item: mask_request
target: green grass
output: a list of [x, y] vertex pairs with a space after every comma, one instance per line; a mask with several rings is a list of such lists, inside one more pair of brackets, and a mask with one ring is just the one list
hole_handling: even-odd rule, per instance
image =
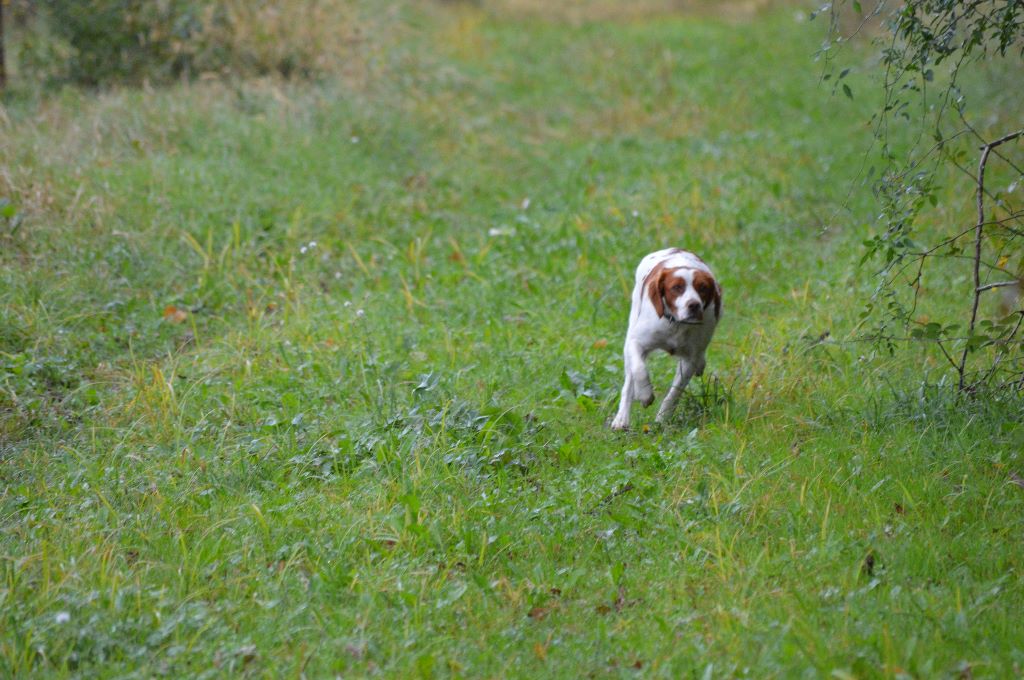
[[[853, 340], [860, 309], [874, 289], [870, 269], [856, 267], [875, 207], [865, 188], [846, 195], [861, 166], [871, 98], [831, 99], [812, 60], [819, 35], [786, 11], [738, 24], [685, 15], [576, 26], [454, 8], [414, 17], [404, 48], [384, 53], [365, 87], [257, 82], [90, 94], [69, 91], [10, 106], [0, 122], [0, 187], [24, 218], [0, 223], [0, 671], [11, 676], [524, 677], [1008, 677], [1024, 667], [1023, 490], [1010, 481], [1022, 468], [1022, 404], [1015, 400], [962, 401], [940, 384], [941, 360], [911, 348], [890, 356]], [[694, 249], [714, 266], [725, 289], [725, 312], [704, 382], [695, 381], [672, 424], [658, 428], [641, 408], [628, 435], [608, 431], [622, 374], [620, 354], [633, 267], [644, 253], [669, 244]], [[663, 395], [672, 367], [665, 358], [654, 362], [655, 387]]]

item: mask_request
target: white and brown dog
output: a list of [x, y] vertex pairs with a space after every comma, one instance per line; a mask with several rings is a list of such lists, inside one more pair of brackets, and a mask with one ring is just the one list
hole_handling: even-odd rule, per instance
[[612, 430], [626, 430], [629, 426], [631, 404], [635, 400], [648, 407], [655, 400], [645, 361], [653, 350], [662, 350], [679, 359], [673, 383], [659, 409], [656, 419], [660, 423], [671, 415], [682, 392], [694, 375], [702, 375], [705, 367], [705, 353], [722, 313], [722, 291], [709, 267], [695, 254], [676, 248], [670, 248], [651, 253], [642, 259], [637, 269], [624, 351], [625, 375], [618, 411], [611, 423]]

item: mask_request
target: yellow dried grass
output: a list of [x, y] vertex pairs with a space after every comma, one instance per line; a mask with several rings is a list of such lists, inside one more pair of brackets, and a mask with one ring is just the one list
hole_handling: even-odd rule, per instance
[[219, 0], [204, 8], [200, 30], [192, 46], [181, 45], [182, 49], [196, 50], [196, 66], [201, 70], [218, 73], [304, 75], [350, 70], [359, 60], [358, 55], [365, 29], [356, 3], [349, 0], [309, 0], [299, 3], [270, 0], [255, 2], [243, 0]]

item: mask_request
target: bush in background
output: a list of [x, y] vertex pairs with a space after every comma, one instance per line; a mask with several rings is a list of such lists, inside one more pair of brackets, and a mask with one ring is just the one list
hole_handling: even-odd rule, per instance
[[219, 0], [206, 2], [201, 14], [201, 27], [194, 38], [193, 68], [200, 71], [227, 71], [244, 74], [311, 77], [342, 68], [359, 41], [359, 22], [356, 4], [342, 0], [315, 0], [299, 3], [290, 3], [277, 0]]
[[67, 43], [65, 74], [69, 80], [86, 85], [96, 85], [114, 80], [138, 81], [147, 78], [159, 80], [176, 77], [188, 69], [191, 55], [180, 46], [188, 44], [201, 28], [198, 21], [203, 2], [188, 0], [80, 0], [76, 2], [49, 0], [44, 3], [53, 35]]
[[296, 3], [281, 0], [45, 0], [37, 3], [17, 2], [13, 6], [13, 27], [9, 39], [15, 46], [19, 80], [48, 83], [68, 82], [89, 86], [121, 83], [164, 82], [211, 73], [222, 75], [279, 75], [285, 77], [314, 77], [348, 65], [359, 40], [359, 0], [308, 0]]

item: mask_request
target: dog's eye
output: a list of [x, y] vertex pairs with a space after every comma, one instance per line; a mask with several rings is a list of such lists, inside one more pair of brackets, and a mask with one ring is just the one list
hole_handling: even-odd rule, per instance
[[681, 285], [676, 285], [671, 288], [672, 292], [679, 294], [684, 292], [685, 290], [685, 286]]

